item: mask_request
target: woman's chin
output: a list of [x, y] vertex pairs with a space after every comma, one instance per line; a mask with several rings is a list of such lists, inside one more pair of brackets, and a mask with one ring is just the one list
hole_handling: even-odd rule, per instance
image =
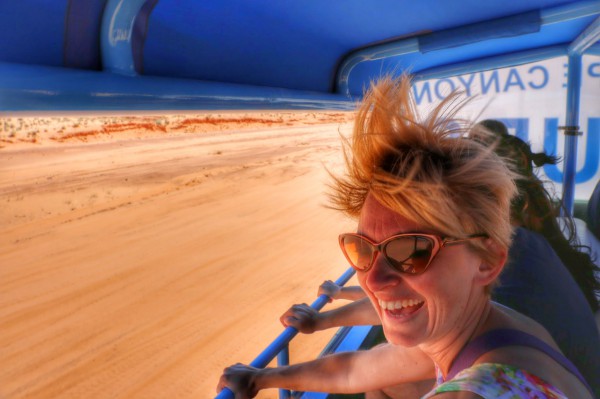
[[425, 326], [421, 323], [422, 319], [426, 319], [426, 314], [424, 307], [420, 307], [409, 313], [402, 313], [392, 312], [385, 310], [381, 315], [383, 328], [387, 341], [394, 345], [409, 347], [415, 346], [421, 343], [423, 339], [422, 335], [425, 330]]
[[405, 347], [411, 347], [416, 346], [423, 342], [424, 337], [423, 337], [422, 333], [425, 329], [419, 329], [409, 330], [405, 328], [398, 328], [398, 326], [392, 326], [383, 324], [383, 328], [385, 337], [388, 342], [394, 345]]

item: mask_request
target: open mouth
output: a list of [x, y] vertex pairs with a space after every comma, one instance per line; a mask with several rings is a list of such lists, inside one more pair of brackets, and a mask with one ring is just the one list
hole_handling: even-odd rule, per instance
[[402, 300], [392, 301], [387, 301], [379, 300], [379, 304], [382, 310], [388, 314], [396, 317], [401, 316], [407, 316], [412, 314], [418, 310], [423, 306], [424, 302], [423, 300], [411, 299], [406, 299]]

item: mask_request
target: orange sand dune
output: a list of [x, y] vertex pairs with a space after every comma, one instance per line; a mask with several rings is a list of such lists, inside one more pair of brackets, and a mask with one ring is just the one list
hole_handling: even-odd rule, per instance
[[[353, 228], [353, 222], [324, 207], [327, 176], [324, 166], [337, 171], [342, 164], [338, 132], [348, 132], [347, 115], [310, 117], [298, 114], [266, 128], [263, 122], [233, 124], [222, 132], [195, 130], [128, 129], [127, 136], [115, 131], [105, 135], [87, 135], [87, 144], [63, 128], [63, 140], [55, 140], [54, 121], [46, 122], [47, 135], [36, 134], [36, 143], [19, 142], [3, 133], [5, 147], [0, 150], [0, 352], [0, 398], [212, 398], [222, 368], [237, 361], [249, 362], [282, 331], [277, 317], [294, 302], [313, 302], [320, 281], [337, 278], [347, 267], [337, 246], [337, 233]], [[299, 337], [292, 345], [292, 362], [313, 357], [334, 331]], [[277, 398], [277, 390], [261, 392], [261, 398]], [[260, 115], [253, 118], [273, 120], [273, 115]], [[95, 122], [90, 118], [82, 132]]]

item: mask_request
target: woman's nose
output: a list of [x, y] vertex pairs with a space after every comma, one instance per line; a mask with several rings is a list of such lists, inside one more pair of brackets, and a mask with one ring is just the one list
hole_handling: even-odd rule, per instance
[[373, 261], [373, 264], [366, 277], [365, 282], [371, 291], [379, 291], [390, 285], [394, 285], [400, 282], [401, 278], [400, 274], [392, 268], [381, 253], [377, 252]]

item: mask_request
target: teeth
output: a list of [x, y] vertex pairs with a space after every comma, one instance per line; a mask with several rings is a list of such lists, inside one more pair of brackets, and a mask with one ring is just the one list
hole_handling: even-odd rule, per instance
[[422, 300], [412, 299], [406, 299], [394, 301], [384, 301], [380, 299], [379, 304], [382, 309], [392, 310], [396, 310], [408, 307], [417, 305], [423, 302]]

